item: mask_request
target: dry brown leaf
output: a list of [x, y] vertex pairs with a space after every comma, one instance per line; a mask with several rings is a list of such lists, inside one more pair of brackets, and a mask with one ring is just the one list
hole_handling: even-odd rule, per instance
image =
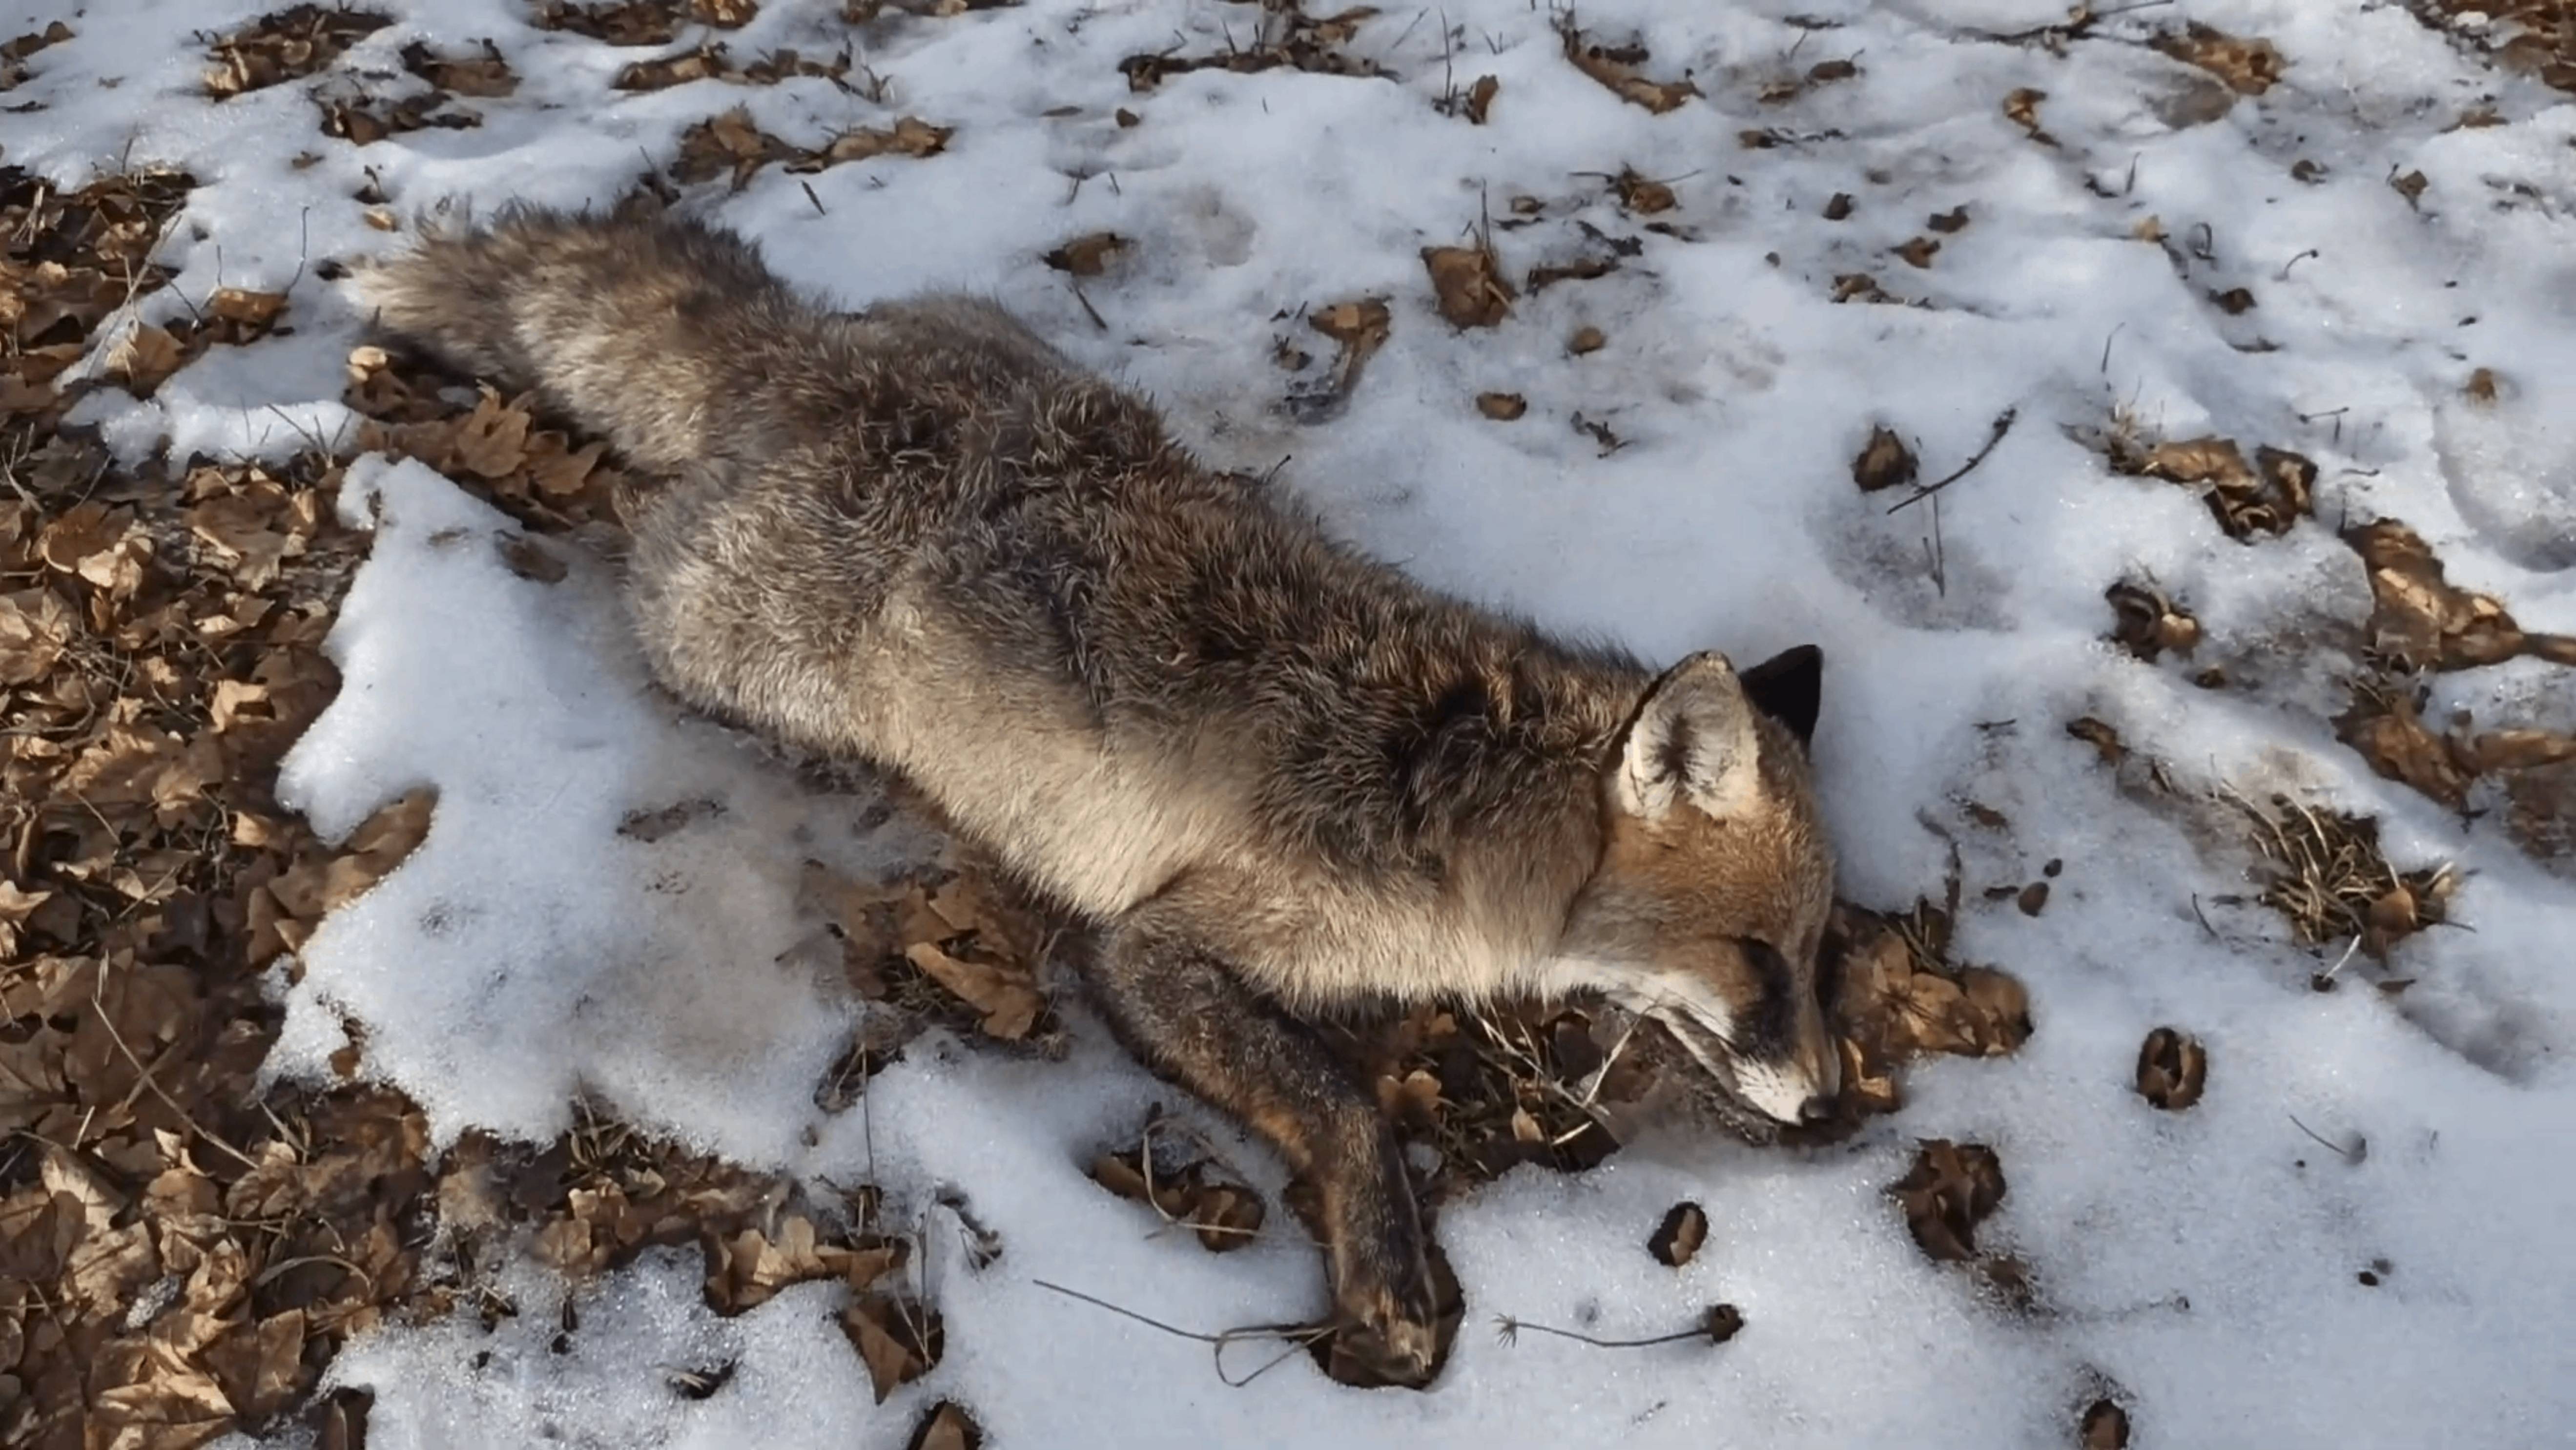
[[1940, 242], [1929, 237], [1917, 236], [1892, 249], [1897, 256], [1915, 268], [1922, 269], [1929, 268], [1933, 258], [1940, 249]]
[[1677, 197], [1671, 186], [1663, 182], [1649, 179], [1628, 168], [1624, 168], [1611, 182], [1624, 211], [1641, 215], [1652, 215], [1675, 209]]
[[263, 330], [271, 327], [286, 305], [286, 294], [221, 287], [209, 295], [201, 310], [220, 320], [246, 328]]
[[1998, 1207], [2007, 1189], [1997, 1156], [1987, 1146], [1931, 1138], [1920, 1143], [1917, 1159], [1905, 1177], [1888, 1190], [1902, 1205], [1912, 1234], [1923, 1251], [1934, 1260], [1964, 1262], [1975, 1258], [1974, 1229]]
[[963, 1409], [952, 1402], [943, 1401], [933, 1407], [907, 1444], [906, 1450], [980, 1450], [983, 1440], [982, 1431]]
[[488, 39], [481, 42], [481, 53], [461, 57], [440, 55], [418, 40], [405, 46], [401, 54], [406, 68], [438, 88], [451, 93], [480, 98], [498, 98], [513, 95], [519, 80], [494, 42]]
[[1130, 241], [1116, 233], [1103, 231], [1077, 237], [1046, 253], [1042, 259], [1050, 267], [1078, 277], [1098, 277], [1130, 247]]
[[904, 116], [890, 128], [859, 128], [836, 137], [820, 150], [792, 157], [785, 165], [789, 172], [814, 172], [838, 164], [892, 154], [916, 158], [932, 157], [944, 150], [955, 129], [932, 125], [916, 117]]
[[2155, 1107], [2170, 1111], [2186, 1110], [2200, 1100], [2206, 1084], [2207, 1052], [2198, 1039], [2171, 1027], [2159, 1027], [2150, 1032], [2142, 1044], [2136, 1070], [2137, 1091]]
[[710, 1255], [706, 1287], [707, 1300], [721, 1314], [732, 1315], [759, 1305], [792, 1284], [845, 1277], [850, 1261], [848, 1250], [828, 1254], [811, 1220], [801, 1215], [791, 1215], [781, 1224], [775, 1241], [756, 1228], [747, 1228], [729, 1240], [717, 1240]]
[[1490, 244], [1480, 241], [1477, 245], [1424, 248], [1421, 254], [1435, 291], [1439, 311], [1454, 327], [1494, 327], [1507, 316], [1516, 294], [1504, 277]]
[[1030, 971], [957, 958], [924, 940], [907, 945], [904, 956], [916, 967], [983, 1015], [980, 1027], [988, 1036], [1017, 1041], [1028, 1036], [1045, 1004]]
[[1485, 392], [1477, 395], [1476, 406], [1484, 417], [1497, 421], [1513, 421], [1525, 415], [1528, 408], [1526, 400], [1521, 394], [1502, 392]]
[[1491, 74], [1479, 77], [1472, 85], [1465, 99], [1463, 107], [1464, 113], [1473, 125], [1486, 125], [1492, 103], [1500, 89], [1499, 79]]
[[456, 463], [487, 479], [502, 479], [518, 471], [526, 459], [531, 415], [519, 402], [504, 403], [497, 391], [485, 385], [475, 411], [457, 426], [453, 435], [453, 452]]
[[79, 632], [79, 617], [73, 606], [50, 588], [33, 588], [0, 596], [0, 686], [23, 686], [46, 677]]
[[188, 360], [186, 352], [175, 336], [164, 327], [143, 323], [111, 350], [105, 364], [110, 375], [121, 379], [136, 397], [147, 398]]
[[1704, 1209], [1696, 1202], [1684, 1201], [1675, 1204], [1666, 1214], [1648, 1243], [1649, 1252], [1661, 1263], [1676, 1268], [1685, 1267], [1697, 1254], [1708, 1236], [1708, 1220]]
[[2009, 93], [2003, 103], [2003, 112], [2007, 119], [2019, 126], [2035, 141], [2048, 146], [2057, 146], [2056, 139], [2039, 126], [2038, 107], [2048, 97], [2046, 92], [2030, 88], [2020, 88]]
[[1585, 356], [1601, 350], [1606, 344], [1606, 336], [1600, 327], [1587, 325], [1580, 328], [1567, 340], [1567, 351], [1574, 356]]
[[2110, 1399], [2096, 1399], [2084, 1412], [2079, 1424], [2079, 1450], [2126, 1450], [2130, 1442], [2130, 1423], [2127, 1411]]
[[358, 897], [396, 869], [425, 839], [431, 827], [436, 799], [435, 789], [417, 789], [377, 810], [353, 832], [327, 868], [321, 886], [321, 907], [325, 912], [337, 909]]
[[1623, 98], [1658, 115], [1674, 110], [1701, 93], [1689, 78], [1661, 83], [1646, 79], [1635, 69], [1649, 58], [1643, 45], [1612, 47], [1588, 43], [1580, 31], [1567, 24], [1561, 31], [1564, 54], [1578, 69]]
[[2343, 536], [2367, 568], [2375, 604], [2370, 624], [2373, 649], [2409, 669], [2461, 669], [2496, 663], [2524, 653], [2576, 658], [2576, 642], [2558, 636], [2526, 635], [2498, 600], [2448, 584], [2443, 565], [2422, 537], [2398, 520], [2384, 519], [2348, 530]]
[[937, 1312], [908, 1297], [883, 1292], [855, 1296], [841, 1316], [841, 1323], [868, 1370], [876, 1401], [881, 1404], [896, 1387], [920, 1377], [940, 1361], [944, 1332]]
[[256, 1325], [243, 1324], [206, 1347], [201, 1358], [223, 1389], [236, 1415], [246, 1423], [259, 1423], [283, 1408], [297, 1388], [302, 1375], [301, 1357], [306, 1337], [306, 1313], [301, 1309], [290, 1309], [259, 1321]]
[[1864, 492], [1876, 492], [1913, 483], [1917, 476], [1918, 460], [1897, 434], [1883, 425], [1874, 425], [1869, 440], [1853, 461], [1852, 470], [1855, 483]]
[[2165, 651], [2189, 655], [2200, 642], [2202, 631], [2197, 619], [2150, 584], [2122, 582], [2106, 590], [2106, 598], [2116, 612], [2113, 639], [2142, 661], [2153, 662]]
[[2412, 691], [2394, 689], [2382, 692], [2356, 691], [2351, 708], [2334, 720], [2337, 738], [2358, 752], [2381, 777], [2404, 782], [2428, 796], [2456, 808], [2465, 805], [2475, 765], [2462, 760], [2462, 751], [2454, 742], [2435, 734], [2422, 720]]
[[2239, 38], [2194, 21], [2181, 34], [2167, 34], [2154, 42], [2156, 49], [2217, 76], [2238, 94], [2259, 96], [2281, 78], [2284, 60], [2270, 40]]

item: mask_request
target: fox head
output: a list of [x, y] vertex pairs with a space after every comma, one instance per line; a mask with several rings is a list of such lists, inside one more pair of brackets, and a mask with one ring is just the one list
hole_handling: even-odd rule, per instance
[[1600, 862], [1570, 913], [1562, 956], [1571, 973], [1623, 1006], [1660, 1021], [1731, 1096], [1770, 1119], [1793, 1125], [1828, 1116], [1839, 1089], [1840, 1055], [1825, 1020], [1817, 961], [1833, 898], [1834, 863], [1818, 821], [1806, 749], [1818, 712], [1822, 653], [1802, 645], [1741, 673], [1714, 651], [1691, 655], [1667, 670], [1647, 691], [1600, 782], [1604, 842]]

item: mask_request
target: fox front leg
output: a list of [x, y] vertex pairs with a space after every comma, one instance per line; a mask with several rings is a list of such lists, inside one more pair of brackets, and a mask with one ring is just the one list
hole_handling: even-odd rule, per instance
[[1214, 934], [1194, 930], [1195, 913], [1242, 896], [1184, 885], [1142, 904], [1111, 924], [1087, 973], [1095, 997], [1131, 1052], [1156, 1071], [1256, 1130], [1317, 1190], [1338, 1313], [1356, 1332], [1341, 1344], [1393, 1383], [1419, 1385], [1429, 1380], [1436, 1350], [1436, 1313], [1421, 1221], [1397, 1141], [1370, 1096], [1314, 1029], [1246, 985], [1207, 944]]

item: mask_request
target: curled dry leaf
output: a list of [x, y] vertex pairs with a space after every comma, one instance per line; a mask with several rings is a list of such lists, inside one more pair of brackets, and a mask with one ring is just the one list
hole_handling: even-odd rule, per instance
[[2044, 145], [2055, 146], [2057, 140], [2039, 125], [2038, 107], [2048, 97], [2046, 92], [2030, 88], [2021, 88], [2008, 93], [2001, 107], [2006, 118], [2022, 128], [2032, 139]]
[[984, 1436], [979, 1426], [961, 1407], [950, 1401], [940, 1401], [924, 1418], [907, 1444], [906, 1450], [980, 1450]]
[[2142, 661], [2152, 662], [2166, 651], [2188, 655], [2196, 648], [2203, 634], [2196, 618], [2149, 583], [2125, 581], [2111, 586], [2105, 596], [2115, 612], [2113, 639]]
[[1606, 336], [1600, 327], [1587, 325], [1580, 328], [1567, 340], [1567, 351], [1575, 356], [1585, 356], [1600, 350], [1606, 345]]
[[2149, 1032], [2142, 1045], [2136, 1069], [2137, 1090], [2152, 1106], [2169, 1111], [2182, 1111], [2201, 1099], [2206, 1083], [2207, 1059], [2205, 1047], [2197, 1038], [2170, 1027], [2159, 1027]]
[[1267, 1214], [1262, 1197], [1247, 1184], [1219, 1175], [1218, 1165], [1208, 1159], [1167, 1159], [1151, 1156], [1151, 1134], [1132, 1149], [1096, 1155], [1088, 1171], [1095, 1182], [1116, 1195], [1151, 1207], [1164, 1219], [1190, 1228], [1206, 1250], [1220, 1253], [1248, 1246], [1257, 1236]]
[[494, 42], [488, 39], [481, 41], [479, 53], [463, 56], [442, 56], [419, 40], [405, 46], [400, 55], [406, 68], [442, 91], [480, 98], [500, 98], [513, 94], [519, 81]]
[[1435, 291], [1439, 311], [1452, 325], [1462, 328], [1495, 326], [1506, 317], [1517, 294], [1505, 279], [1489, 242], [1480, 240], [1476, 245], [1424, 248], [1421, 254]]
[[2161, 443], [2144, 450], [2115, 437], [2110, 444], [2110, 463], [2120, 472], [2198, 486], [2223, 530], [2232, 538], [2248, 542], [2257, 534], [2280, 535], [2313, 510], [2316, 465], [2301, 454], [2268, 447], [2258, 448], [2255, 466], [2248, 465], [2235, 441], [2215, 436]]
[[1491, 74], [1479, 77], [1472, 85], [1464, 101], [1463, 112], [1471, 124], [1486, 125], [1492, 104], [1500, 89], [1499, 79]]
[[2126, 1450], [2130, 1442], [2130, 1422], [2126, 1409], [2106, 1398], [2096, 1400], [2086, 1408], [2079, 1423], [2079, 1450]]
[[1708, 1220], [1704, 1209], [1696, 1202], [1684, 1201], [1675, 1204], [1666, 1214], [1648, 1242], [1648, 1250], [1660, 1263], [1676, 1268], [1687, 1266], [1705, 1243], [1708, 1232]]
[[1939, 1261], [1967, 1262], [1977, 1257], [1974, 1232], [2002, 1201], [2007, 1186], [1994, 1150], [1983, 1145], [1931, 1138], [1920, 1142], [1917, 1159], [1907, 1174], [1888, 1190], [1902, 1206], [1915, 1241], [1929, 1257]]
[[904, 950], [905, 959], [982, 1014], [980, 1028], [988, 1035], [1010, 1041], [1027, 1037], [1046, 1004], [1027, 969], [959, 959], [929, 942], [915, 942]]
[[239, 30], [214, 41], [210, 49], [211, 66], [203, 77], [207, 94], [219, 100], [313, 74], [329, 66], [357, 40], [390, 23], [390, 17], [376, 13], [307, 3], [259, 17]]
[[1929, 268], [1941, 245], [1937, 240], [1923, 236], [1917, 236], [1892, 249], [1895, 255], [1917, 269]]
[[1647, 178], [1628, 168], [1623, 168], [1613, 179], [1612, 184], [1623, 210], [1636, 215], [1651, 215], [1673, 210], [1678, 198], [1669, 184]]
[[1337, 343], [1338, 355], [1325, 393], [1331, 398], [1347, 398], [1366, 364], [1391, 336], [1392, 313], [1385, 299], [1367, 298], [1336, 303], [1308, 313], [1309, 327]]
[[[1479, 412], [1486, 418], [1497, 421], [1514, 421], [1525, 415], [1528, 409], [1527, 400], [1520, 394], [1503, 392], [1483, 392], [1476, 397], [1476, 405]], [[0, 634], [0, 649], [5, 649], [5, 634]], [[0, 659], [5, 659], [5, 654], [0, 654]]]
[[1578, 29], [1567, 23], [1560, 31], [1565, 55], [1578, 69], [1626, 100], [1659, 115], [1677, 109], [1689, 99], [1702, 94], [1687, 75], [1678, 81], [1656, 82], [1641, 75], [1637, 68], [1650, 59], [1644, 45], [1606, 46], [1589, 42]]
[[1127, 239], [1114, 232], [1103, 231], [1077, 236], [1043, 255], [1042, 260], [1051, 268], [1079, 277], [1096, 277], [1104, 274], [1112, 263], [1125, 253], [1130, 244]]
[[1874, 425], [1869, 440], [1853, 461], [1852, 472], [1855, 483], [1866, 494], [1913, 483], [1917, 476], [1918, 464], [1916, 457], [1896, 433], [1883, 425]]
[[2373, 649], [2410, 669], [2463, 669], [2495, 663], [2526, 653], [2564, 663], [2576, 663], [2576, 637], [2525, 634], [2498, 600], [2448, 584], [2442, 563], [2423, 538], [2399, 520], [2385, 519], [2348, 530], [2343, 537], [2367, 568], [2375, 605], [2370, 624]]

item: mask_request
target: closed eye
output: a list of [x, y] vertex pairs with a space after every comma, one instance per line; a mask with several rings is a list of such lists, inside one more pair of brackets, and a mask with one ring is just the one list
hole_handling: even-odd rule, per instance
[[1738, 1026], [1736, 1048], [1750, 1057], [1768, 1058], [1786, 1051], [1795, 1034], [1799, 1008], [1796, 975], [1787, 958], [1770, 944], [1754, 937], [1738, 937], [1734, 942], [1760, 988], [1754, 1008]]

